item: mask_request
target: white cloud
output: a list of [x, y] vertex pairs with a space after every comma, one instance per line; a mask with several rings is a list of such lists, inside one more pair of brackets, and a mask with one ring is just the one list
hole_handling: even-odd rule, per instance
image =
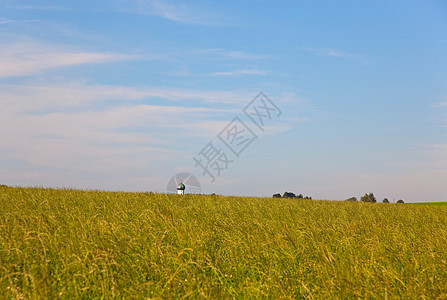
[[[92, 141], [116, 143], [124, 142], [133, 142], [128, 139], [134, 135], [126, 135], [125, 140], [113, 140], [111, 135], [104, 133], [129, 128], [137, 128], [149, 131], [153, 128], [162, 129], [166, 132], [176, 132], [180, 135], [187, 135], [191, 137], [211, 137], [217, 134], [235, 115], [239, 114], [255, 93], [180, 89], [169, 88], [90, 85], [79, 83], [66, 83], [64, 84], [44, 84], [0, 85], [0, 106], [1, 126], [8, 129], [5, 133], [12, 132], [18, 136], [27, 136], [34, 132], [33, 136], [40, 136], [58, 139], [64, 139], [80, 136], [89, 137], [88, 128], [95, 132], [101, 132], [93, 136]], [[270, 130], [277, 132], [288, 130], [288, 126], [281, 125]], [[228, 108], [222, 107], [215, 109], [213, 103], [232, 104]], [[155, 99], [164, 100], [165, 105], [155, 105], [150, 103]], [[151, 135], [158, 142], [164, 141], [156, 134]], [[16, 128], [28, 128], [22, 132], [16, 132]], [[87, 132], [78, 132], [80, 126], [84, 127]], [[76, 130], [71, 129], [70, 124], [74, 125]]]
[[[9, 184], [21, 184], [61, 186], [73, 186], [87, 188], [139, 188], [144, 186], [144, 179], [148, 175], [158, 174], [160, 179], [176, 168], [193, 166], [192, 157], [205, 143], [215, 137], [255, 94], [251, 92], [200, 90], [141, 86], [137, 87], [98, 85], [91, 85], [79, 82], [63, 83], [42, 83], [34, 81], [20, 84], [0, 84], [0, 152], [1, 156], [0, 181]], [[138, 184], [119, 185], [120, 177], [125, 177], [128, 184], [133, 177]], [[289, 129], [281, 125], [277, 128], [272, 126], [269, 131], [283, 131]], [[215, 108], [214, 102], [232, 105]]]
[[275, 135], [288, 131], [292, 129], [292, 126], [284, 123], [279, 123], [279, 124], [271, 126], [264, 126], [264, 130], [265, 130], [264, 134], [271, 135]]
[[436, 108], [443, 107], [447, 107], [447, 101], [445, 102], [438, 102], [431, 105], [431, 107]]
[[447, 171], [447, 144], [431, 144], [426, 146], [426, 155], [428, 158], [428, 162], [424, 163], [424, 167], [430, 166], [434, 169], [442, 169], [446, 171]]
[[271, 58], [271, 57], [267, 55], [255, 54], [251, 54], [241, 51], [220, 51], [216, 53], [222, 56], [234, 59], [267, 59]]
[[[93, 1], [84, 3], [84, 8], [87, 4], [88, 9], [95, 11], [116, 11], [135, 14], [150, 15], [159, 17], [176, 22], [187, 24], [208, 25], [218, 25], [217, 18], [216, 16], [212, 16], [212, 12], [208, 11], [204, 11], [200, 8], [194, 7], [187, 2], [181, 3], [178, 1], [154, 0], [113, 0], [111, 1]], [[79, 8], [68, 3], [61, 3], [66, 6], [46, 5], [8, 5], [7, 8], [19, 10], [43, 10], [60, 11], [79, 10]]]
[[445, 97], [438, 97], [439, 102], [435, 102], [430, 104], [429, 105], [430, 108], [436, 109], [436, 118], [434, 122], [439, 126], [443, 128], [447, 128], [446, 121], [447, 114], [446, 116], [447, 109], [446, 111], [447, 105], [447, 101], [445, 101]]
[[35, 19], [29, 20], [15, 20], [0, 18], [0, 24], [4, 24], [17, 23], [35, 23], [40, 21]]
[[200, 54], [215, 54], [221, 57], [230, 59], [245, 60], [250, 60], [267, 59], [271, 59], [272, 57], [268, 55], [260, 54], [255, 54], [249, 53], [242, 51], [235, 51], [220, 49], [206, 49], [197, 51]]
[[166, 18], [173, 21], [188, 23], [195, 23], [197, 22], [196, 18], [192, 17], [188, 10], [188, 8], [184, 5], [175, 5], [169, 4], [162, 1], [154, 0], [147, 2], [150, 8], [150, 12], [155, 15]]
[[307, 51], [314, 53], [318, 55], [326, 56], [341, 57], [353, 57], [353, 55], [348, 53], [339, 51], [339, 50], [324, 48], [313, 48], [303, 47], [299, 49]]
[[[216, 115], [225, 116], [236, 112], [232, 109], [219, 109], [204, 107], [190, 107], [182, 105], [183, 100], [196, 99], [200, 102], [250, 99], [240, 95], [225, 92], [182, 90], [143, 87], [137, 88], [118, 86], [91, 86], [79, 83], [72, 84], [22, 85], [0, 85], [0, 134], [2, 141], [0, 148], [3, 160], [26, 162], [34, 167], [87, 169], [100, 166], [108, 169], [112, 159], [118, 161], [113, 165], [129, 163], [139, 157], [143, 161], [160, 161], [185, 155], [181, 152], [171, 146], [192, 138], [213, 138], [228, 122], [216, 120]], [[166, 102], [167, 106], [145, 104], [153, 97], [173, 100]], [[146, 99], [145, 103], [132, 102], [113, 104], [115, 100], [141, 100]], [[106, 101], [97, 107], [93, 104], [97, 101]]]
[[136, 101], [145, 99], [147, 100], [155, 98], [163, 99], [175, 102], [190, 101], [194, 101], [201, 103], [244, 104], [248, 102], [255, 93], [231, 91], [197, 90], [177, 88], [166, 88], [142, 86], [137, 87], [99, 85], [91, 85], [75, 82], [73, 83], [37, 84], [0, 84], [0, 104], [2, 108], [0, 115], [8, 115], [12, 113], [41, 112], [46, 110], [59, 111], [77, 107], [85, 105], [90, 106], [99, 101], [108, 101], [108, 105], [112, 105], [114, 101]]
[[[200, 107], [190, 107], [182, 105], [183, 100], [198, 99], [203, 103], [209, 100], [222, 101], [231, 94], [209, 91], [195, 91], [155, 88], [139, 88], [104, 86], [91, 86], [78, 83], [73, 84], [47, 85], [0, 85], [0, 134], [4, 143], [0, 150], [10, 149], [10, 159], [47, 162], [55, 155], [54, 151], [71, 156], [80, 149], [89, 148], [92, 156], [101, 156], [105, 153], [111, 153], [102, 149], [117, 146], [135, 148], [135, 145], [160, 145], [164, 147], [159, 151], [151, 146], [148, 152], [157, 152], [150, 157], [161, 158], [157, 153], [166, 154], [174, 142], [187, 138], [214, 137], [228, 122], [216, 120], [216, 115], [225, 116], [235, 114], [238, 110], [231, 109]], [[166, 106], [145, 104], [154, 97], [169, 99]], [[114, 104], [115, 100], [129, 101], [146, 99], [145, 103], [133, 102]], [[28, 152], [33, 149], [31, 156], [20, 156], [21, 152]], [[232, 99], [248, 99], [233, 94]], [[95, 101], [103, 101], [99, 107], [95, 106]], [[50, 150], [47, 145], [54, 145]]]
[[101, 63], [120, 61], [126, 61], [130, 60], [143, 59], [141, 56], [109, 53], [77, 51], [58, 45], [50, 45], [34, 42], [16, 42], [18, 43], [4, 44], [0, 49], [0, 77], [12, 77], [37, 74], [44, 71], [61, 67], [80, 65], [84, 64]]
[[245, 69], [241, 70], [237, 70], [225, 72], [216, 72], [211, 74], [214, 76], [232, 76], [251, 75], [261, 75], [263, 76], [268, 74], [267, 72], [259, 70], [256, 70]]
[[0, 146], [1, 160], [12, 163], [19, 162], [23, 166], [19, 168], [2, 166], [0, 173], [0, 181], [12, 182], [16, 179], [21, 183], [29, 181], [35, 184], [44, 184], [68, 186], [72, 185], [79, 186], [79, 180], [85, 177], [90, 177], [90, 188], [103, 187], [110, 179], [114, 182], [121, 177], [131, 178], [143, 174], [152, 174], [162, 166], [170, 167], [170, 161], [185, 161], [186, 166], [190, 164], [191, 154], [194, 139], [205, 137], [211, 138], [224, 126], [221, 121], [209, 121], [205, 119], [220, 111], [208, 108], [192, 108], [177, 106], [170, 107], [140, 104], [132, 106], [127, 105], [105, 108], [99, 111], [64, 112], [39, 115], [16, 114], [0, 117], [0, 134], [2, 141]]
[[49, 5], [45, 6], [29, 5], [22, 5], [24, 6], [16, 5], [13, 5], [9, 6], [5, 6], [10, 9], [23, 10], [49, 10], [64, 11], [69, 10], [68, 8], [59, 6]]
[[342, 58], [354, 60], [359, 62], [363, 65], [365, 65], [369, 63], [367, 59], [362, 55], [349, 53], [344, 51], [336, 50], [338, 49], [322, 48], [316, 48], [302, 47], [299, 49], [313, 53], [319, 56], [325, 56], [338, 58]]
[[186, 4], [178, 2], [174, 4], [163, 0], [137, 0], [123, 1], [115, 0], [114, 6], [120, 11], [137, 14], [149, 15], [161, 17], [172, 21], [186, 24], [209, 25], [215, 25], [216, 23], [210, 16], [210, 12], [202, 12], [198, 9]]

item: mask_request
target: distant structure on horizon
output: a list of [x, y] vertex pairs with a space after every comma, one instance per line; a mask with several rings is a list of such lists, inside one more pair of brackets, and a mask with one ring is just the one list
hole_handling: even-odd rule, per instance
[[276, 198], [290, 198], [307, 199], [312, 200], [312, 197], [306, 196], [301, 195], [303, 194], [296, 195], [295, 193], [289, 192], [286, 191], [283, 195], [282, 197], [281, 194], [275, 194], [271, 197]]
[[185, 186], [182, 182], [181, 180], [177, 187], [178, 196], [179, 195], [184, 195]]

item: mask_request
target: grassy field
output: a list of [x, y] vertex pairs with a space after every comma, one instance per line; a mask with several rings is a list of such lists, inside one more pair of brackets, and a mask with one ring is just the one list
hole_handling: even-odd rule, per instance
[[447, 206], [447, 202], [422, 202], [418, 203], [414, 203], [420, 205], [425, 205], [440, 206]]
[[447, 299], [447, 207], [417, 205], [377, 204], [289, 199], [227, 197], [190, 195], [183, 196], [145, 193], [129, 193], [0, 187], [0, 298], [40, 298], [44, 299], [65, 298], [79, 299], [102, 298], [268, 298], [273, 299], [284, 298], [337, 299], [362, 298]]

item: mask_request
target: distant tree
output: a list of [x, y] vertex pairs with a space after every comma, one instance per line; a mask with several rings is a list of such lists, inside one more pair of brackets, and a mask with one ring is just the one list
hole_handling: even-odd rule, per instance
[[299, 194], [297, 197], [297, 198], [302, 199], [304, 198], [302, 194]]
[[365, 202], [376, 203], [377, 201], [373, 193], [367, 194], [366, 192], [365, 195], [361, 197], [360, 201]]
[[275, 194], [274, 193], [273, 198], [281, 198], [281, 196], [278, 192], [277, 194]]
[[386, 198], [384, 198], [382, 202], [385, 203], [390, 203], [388, 199]]
[[352, 197], [347, 199], [344, 201], [357, 202], [358, 201], [356, 197]]
[[398, 203], [403, 203], [405, 202], [401, 199], [396, 202]]
[[283, 198], [294, 198], [297, 196], [293, 193], [291, 192], [287, 192], [287, 191], [283, 194]]

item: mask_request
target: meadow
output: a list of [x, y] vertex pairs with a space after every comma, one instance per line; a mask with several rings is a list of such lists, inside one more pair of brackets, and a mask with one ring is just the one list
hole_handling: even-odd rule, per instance
[[421, 203], [415, 203], [413, 204], [422, 205], [426, 205], [441, 206], [447, 206], [447, 202], [425, 202]]
[[447, 299], [447, 206], [442, 206], [322, 201], [313, 200], [187, 195], [183, 196], [162, 194], [89, 191], [58, 189], [0, 187], [0, 297], [12, 299], [40, 299], [145, 298], [240, 299], [244, 298], [295, 299], [339, 299], [362, 298], [387, 299]]

